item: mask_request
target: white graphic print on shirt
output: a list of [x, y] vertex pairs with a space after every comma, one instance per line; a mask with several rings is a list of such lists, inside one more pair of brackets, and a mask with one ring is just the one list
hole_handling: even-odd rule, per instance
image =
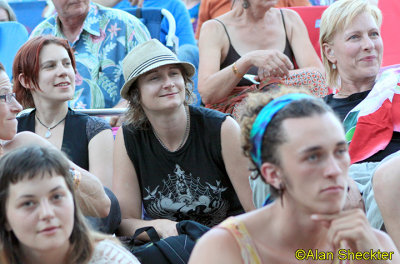
[[216, 225], [224, 219], [229, 208], [228, 202], [222, 198], [222, 193], [227, 190], [227, 187], [221, 185], [221, 181], [216, 180], [214, 185], [208, 182], [202, 184], [199, 177], [193, 178], [191, 173], [185, 173], [177, 163], [172, 175], [168, 173], [168, 180], [163, 180], [162, 188], [158, 184], [152, 191], [150, 187], [144, 188], [148, 194], [144, 198], [146, 211], [149, 216], [153, 218], [165, 218], [178, 221], [183, 220], [194, 220], [203, 224], [210, 226]]

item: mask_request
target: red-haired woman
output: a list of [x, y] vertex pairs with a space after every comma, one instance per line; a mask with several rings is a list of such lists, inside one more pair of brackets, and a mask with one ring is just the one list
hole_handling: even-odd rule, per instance
[[[34, 108], [30, 113], [21, 115], [18, 119], [18, 131], [31, 131], [43, 137], [59, 149], [63, 150], [75, 164], [95, 175], [100, 179], [103, 185], [107, 187], [111, 187], [113, 138], [110, 127], [107, 122], [99, 118], [77, 113], [68, 107], [68, 101], [73, 99], [75, 90], [75, 60], [73, 52], [66, 40], [47, 35], [49, 36], [39, 36], [31, 39], [21, 47], [16, 56], [13, 64], [14, 90], [17, 99], [24, 108]], [[96, 208], [96, 212], [88, 214], [103, 217], [109, 215], [108, 207]], [[114, 231], [104, 227], [99, 229], [106, 232]], [[112, 193], [106, 188], [107, 195], [113, 197]], [[88, 208], [88, 211], [93, 211], [93, 208]], [[119, 212], [115, 212], [117, 219]]]

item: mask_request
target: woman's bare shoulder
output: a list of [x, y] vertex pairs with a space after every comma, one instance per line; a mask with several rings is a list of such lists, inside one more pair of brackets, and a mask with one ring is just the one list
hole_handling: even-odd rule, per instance
[[4, 147], [5, 151], [6, 152], [10, 151], [16, 148], [35, 144], [36, 145], [45, 146], [45, 147], [49, 146], [53, 146], [49, 142], [38, 135], [32, 132], [26, 131], [18, 133], [17, 133], [14, 138], [6, 143]]
[[[225, 31], [224, 30], [222, 23], [221, 25], [221, 21], [224, 25], [225, 24], [224, 21], [218, 18], [215, 19], [211, 19], [204, 22], [202, 26], [201, 33], [204, 29], [207, 33], [214, 33], [219, 34]], [[218, 19], [218, 22], [217, 20]]]
[[292, 24], [295, 26], [298, 25], [299, 22], [303, 22], [299, 24], [304, 24], [301, 17], [300, 16], [296, 11], [289, 9], [282, 8], [283, 15], [285, 19], [285, 23]]
[[375, 236], [379, 242], [381, 248], [375, 249], [378, 250], [378, 249], [382, 252], [388, 252], [384, 254], [389, 254], [389, 255], [391, 262], [389, 263], [400, 263], [400, 256], [399, 252], [390, 236], [386, 233], [380, 230], [373, 228], [373, 231]]
[[384, 248], [384, 250], [388, 250], [396, 247], [391, 237], [386, 233], [380, 230], [373, 228], [374, 233], [376, 237], [380, 243]]
[[229, 231], [225, 229], [217, 227], [212, 229], [202, 236], [200, 240], [197, 242], [190, 259], [189, 264], [204, 263], [211, 263], [209, 264], [218, 263], [242, 263], [241, 251], [235, 239]]

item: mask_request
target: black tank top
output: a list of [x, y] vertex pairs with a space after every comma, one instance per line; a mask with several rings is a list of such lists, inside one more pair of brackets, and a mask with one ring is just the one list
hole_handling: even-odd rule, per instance
[[[230, 38], [230, 37], [226, 28], [222, 21], [215, 19], [216, 21], [220, 22], [223, 26], [228, 38], [229, 42], [229, 49], [226, 57], [225, 60], [221, 63], [220, 68], [221, 69], [225, 68], [225, 67], [229, 66], [235, 62], [241, 57], [232, 45]], [[284, 17], [282, 10], [280, 10], [281, 13], [284, 30], [285, 31], [286, 41], [285, 48], [283, 52], [291, 61], [293, 64], [294, 62], [294, 55], [289, 42], [287, 35]], [[254, 84], [248, 80], [244, 78], [242, 78], [237, 85], [238, 86], [248, 86]], [[258, 67], [252, 66], [247, 73], [248, 74], [257, 75], [258, 71]]]
[[138, 178], [145, 215], [152, 219], [168, 219], [176, 221], [187, 220], [193, 220], [210, 227], [220, 223], [229, 216], [236, 215], [244, 212], [226, 171], [221, 148], [221, 125], [226, 118], [225, 114], [209, 109], [190, 106], [190, 132], [187, 140], [183, 147], [175, 152], [169, 152], [159, 143], [151, 129], [145, 130], [135, 129], [130, 125], [123, 125], [123, 131], [126, 150], [134, 166]]
[[[85, 170], [89, 170], [89, 151], [88, 151], [90, 139], [87, 134], [87, 127], [89, 119], [94, 118], [85, 114], [79, 113], [69, 109], [66, 117], [61, 150], [66, 153], [70, 160]], [[30, 131], [35, 133], [35, 114], [36, 110], [34, 108], [30, 113], [22, 115], [18, 118], [18, 132], [25, 131]], [[92, 134], [96, 135], [106, 129], [112, 129], [104, 120], [98, 123], [93, 129], [94, 130]]]

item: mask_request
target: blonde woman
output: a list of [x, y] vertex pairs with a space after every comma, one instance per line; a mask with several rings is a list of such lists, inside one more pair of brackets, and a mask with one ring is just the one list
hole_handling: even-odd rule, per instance
[[333, 108], [345, 125], [352, 165], [348, 174], [357, 182], [365, 202], [367, 217], [372, 226], [379, 229], [385, 228], [395, 242], [400, 248], [400, 205], [397, 201], [398, 193], [400, 186], [400, 169], [398, 165], [400, 160], [400, 136], [399, 121], [396, 117], [400, 106], [399, 99], [398, 84], [400, 80], [400, 72], [398, 68], [388, 70], [380, 74], [384, 45], [381, 35], [382, 14], [378, 8], [362, 0], [342, 0], [334, 3], [327, 8], [321, 17], [320, 38], [321, 51], [329, 86], [337, 91], [325, 97], [325, 102]]

